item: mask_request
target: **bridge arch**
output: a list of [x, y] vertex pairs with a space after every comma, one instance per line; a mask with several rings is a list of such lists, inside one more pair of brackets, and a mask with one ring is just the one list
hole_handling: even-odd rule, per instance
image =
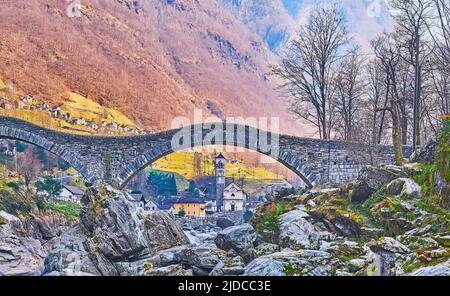
[[87, 180], [91, 182], [97, 181], [86, 173], [89, 172], [83, 162], [78, 159], [71, 151], [69, 151], [63, 146], [59, 144], [50, 137], [44, 133], [31, 129], [25, 129], [22, 127], [0, 126], [0, 139], [16, 140], [39, 147], [57, 156], [66, 162], [70, 165]]
[[[221, 123], [215, 123], [215, 125], [223, 125], [223, 134], [205, 143], [205, 139], [212, 130], [201, 125], [194, 125], [184, 128], [185, 131], [189, 131], [190, 139], [189, 143], [184, 143], [180, 145], [173, 145], [173, 140], [182, 129], [178, 129], [165, 132], [167, 140], [161, 142], [147, 150], [142, 154], [123, 168], [118, 175], [119, 188], [124, 188], [137, 174], [148, 166], [164, 156], [191, 148], [201, 147], [205, 147], [213, 145], [218, 146], [230, 146], [243, 148], [269, 156], [289, 169], [302, 179], [309, 188], [315, 186], [318, 177], [313, 171], [311, 164], [306, 163], [295, 154], [284, 148], [280, 141], [280, 135], [274, 133], [270, 133], [259, 129], [239, 124]], [[270, 144], [266, 143], [261, 146], [262, 134], [266, 137], [268, 133], [270, 138]], [[268, 145], [277, 151], [274, 153], [266, 149]], [[195, 133], [196, 130], [202, 130], [201, 135]], [[243, 135], [239, 136], [238, 130], [244, 131]], [[234, 136], [229, 136], [231, 132]], [[272, 143], [275, 139], [276, 143]]]
[[[243, 125], [225, 122], [194, 125], [188, 127], [156, 133], [132, 136], [86, 136], [54, 131], [16, 118], [0, 116], [0, 138], [20, 140], [40, 147], [58, 156], [67, 162], [90, 182], [103, 181], [110, 183], [116, 187], [123, 188], [132, 177], [151, 163], [168, 154], [190, 148], [213, 145], [218, 146], [231, 146], [244, 148], [261, 153], [273, 158], [297, 174], [310, 187], [326, 182], [341, 184], [356, 179], [361, 168], [368, 164], [393, 164], [395, 151], [392, 146], [380, 145], [373, 147], [364, 144], [332, 140], [311, 139], [273, 133]], [[411, 155], [412, 151], [411, 147], [404, 147], [405, 156]]]

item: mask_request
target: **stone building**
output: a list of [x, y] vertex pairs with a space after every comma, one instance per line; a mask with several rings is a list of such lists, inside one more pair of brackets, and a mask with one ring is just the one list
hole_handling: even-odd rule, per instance
[[224, 190], [223, 195], [223, 211], [225, 212], [229, 212], [244, 211], [245, 207], [245, 202], [246, 196], [244, 192], [240, 187], [233, 183], [229, 184]]
[[84, 191], [79, 188], [74, 186], [64, 185], [63, 184], [61, 192], [56, 197], [57, 200], [60, 200], [69, 203], [80, 203], [81, 199], [84, 195]]

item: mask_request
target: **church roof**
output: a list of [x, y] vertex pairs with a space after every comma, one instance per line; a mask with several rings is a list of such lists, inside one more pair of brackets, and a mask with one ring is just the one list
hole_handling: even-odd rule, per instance
[[225, 158], [222, 153], [218, 153], [220, 154], [217, 156], [216, 155], [216, 159], [225, 159]]
[[228, 185], [224, 190], [227, 191], [234, 187], [235, 189], [239, 191], [243, 191], [239, 186], [234, 183], [232, 183]]

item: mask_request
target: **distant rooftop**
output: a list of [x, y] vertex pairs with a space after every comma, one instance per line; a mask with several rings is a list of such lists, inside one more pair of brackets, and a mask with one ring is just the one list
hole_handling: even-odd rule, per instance
[[70, 192], [75, 195], [81, 195], [81, 196], [85, 194], [85, 192], [79, 188], [74, 186], [64, 185], [62, 186], [67, 189]]
[[202, 204], [206, 203], [206, 201], [200, 198], [190, 197], [182, 197], [184, 198], [179, 198], [178, 200], [174, 202], [175, 204], [186, 203], [198, 203]]

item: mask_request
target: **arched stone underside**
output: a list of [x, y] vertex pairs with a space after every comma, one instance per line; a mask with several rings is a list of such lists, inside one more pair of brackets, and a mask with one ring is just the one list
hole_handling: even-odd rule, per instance
[[[0, 138], [14, 139], [26, 142], [41, 147], [65, 160], [90, 182], [106, 181], [120, 188], [124, 187], [130, 179], [152, 162], [168, 154], [178, 151], [201, 146], [214, 145], [225, 145], [245, 148], [270, 156], [289, 168], [304, 180], [307, 185], [311, 187], [326, 182], [340, 184], [357, 178], [359, 170], [364, 166], [370, 164], [392, 164], [394, 160], [394, 151], [392, 146], [382, 146], [370, 147], [360, 144], [341, 141], [310, 139], [272, 133], [242, 125], [230, 123], [222, 123], [199, 125], [195, 125], [182, 129], [171, 130], [147, 135], [115, 137], [97, 136], [85, 136], [53, 131], [16, 118], [0, 116]], [[411, 152], [411, 147], [405, 147], [405, 155], [409, 156]]]

